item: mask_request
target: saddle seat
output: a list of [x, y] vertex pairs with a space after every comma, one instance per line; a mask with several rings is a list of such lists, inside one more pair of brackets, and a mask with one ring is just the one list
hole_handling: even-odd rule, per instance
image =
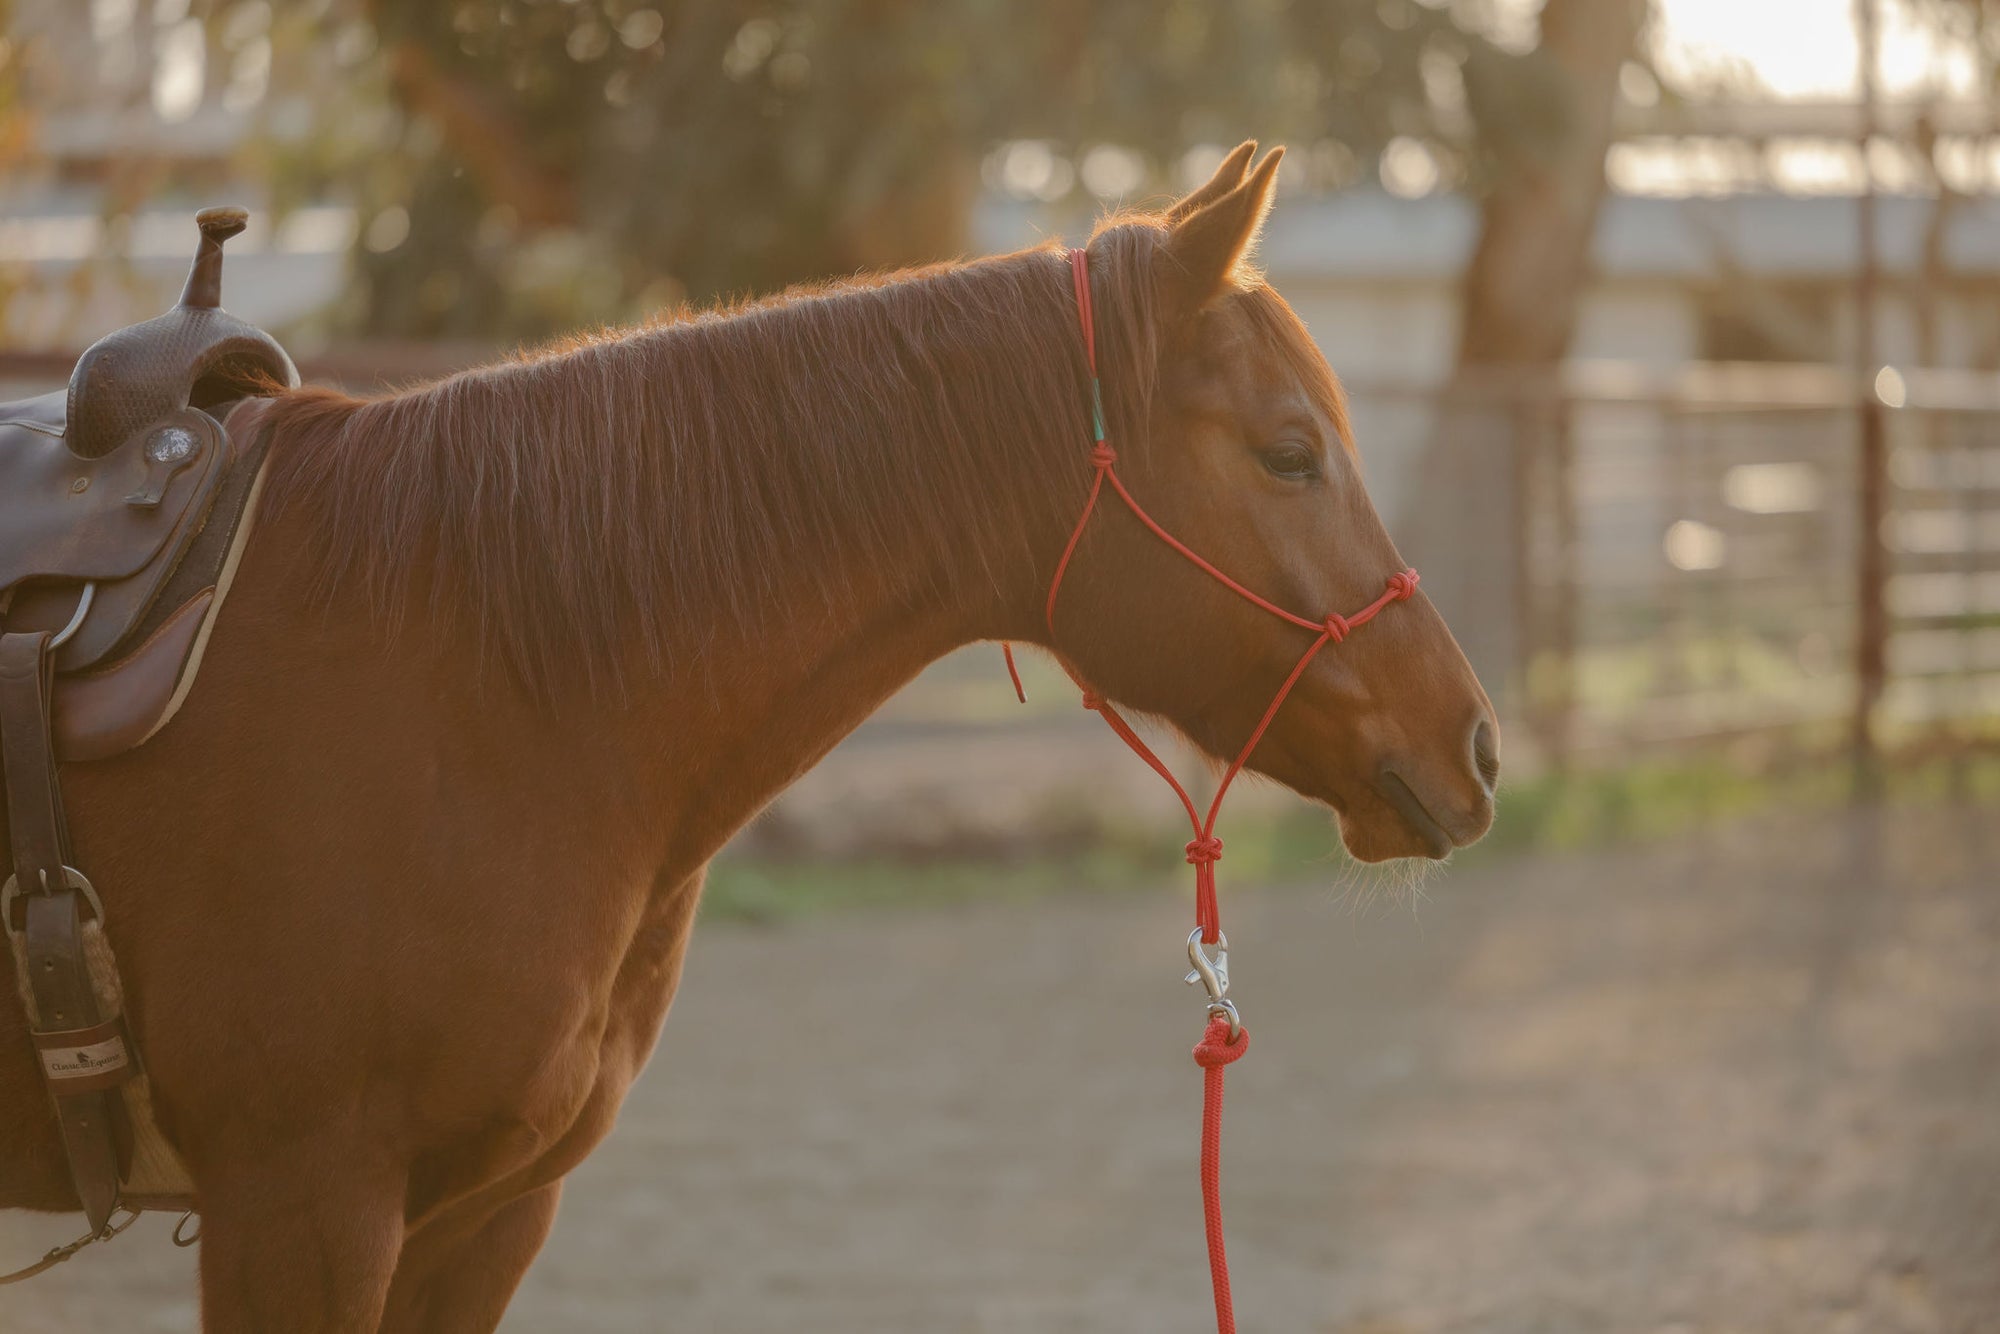
[[68, 389], [0, 406], [0, 631], [52, 631], [54, 745], [61, 760], [101, 759], [139, 744], [163, 727], [185, 697], [250, 526], [262, 464], [261, 394], [299, 383], [292, 361], [269, 335], [219, 308], [222, 244], [244, 228], [242, 209], [209, 209], [197, 216], [202, 238], [180, 303], [166, 314], [103, 338], [80, 358]]

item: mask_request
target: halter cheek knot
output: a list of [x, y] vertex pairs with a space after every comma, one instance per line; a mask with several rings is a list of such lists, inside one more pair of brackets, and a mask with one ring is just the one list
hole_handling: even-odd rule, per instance
[[1197, 838], [1185, 844], [1186, 861], [1193, 866], [1211, 865], [1220, 860], [1223, 852], [1223, 841], [1218, 837], [1211, 835]]
[[1104, 698], [1099, 694], [1087, 688], [1083, 688], [1081, 692], [1081, 700], [1083, 708], [1090, 711], [1101, 712], [1105, 703]]
[[1327, 615], [1323, 623], [1323, 631], [1331, 643], [1338, 644], [1344, 641], [1351, 629], [1351, 624], [1347, 618], [1337, 613]]
[[1387, 581], [1387, 590], [1395, 600], [1407, 600], [1413, 596], [1421, 577], [1414, 569], [1406, 569], [1389, 577]]

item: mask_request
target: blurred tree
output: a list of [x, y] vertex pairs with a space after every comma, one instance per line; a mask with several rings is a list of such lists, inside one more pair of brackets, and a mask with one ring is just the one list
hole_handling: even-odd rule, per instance
[[[1540, 714], [1563, 719], [1568, 681], [1515, 669], [1523, 621], [1543, 613], [1528, 603], [1524, 562], [1530, 559], [1517, 517], [1531, 467], [1567, 468], [1568, 422], [1557, 399], [1536, 399], [1568, 353], [1581, 296], [1591, 269], [1592, 241], [1606, 186], [1605, 168], [1623, 67], [1637, 55], [1649, 0], [1545, 0], [1537, 18], [1538, 40], [1529, 57], [1560, 96], [1559, 133], [1528, 136], [1488, 133], [1496, 174], [1481, 198], [1479, 236], [1463, 277], [1455, 384], [1442, 402], [1421, 467], [1424, 503], [1407, 518], [1411, 552], [1420, 563], [1429, 551], [1495, 553], [1492, 561], [1440, 561], [1427, 586], [1483, 680], [1541, 680], [1546, 698], [1512, 702], [1533, 723]], [[1562, 620], [1540, 638], [1564, 644], [1571, 627]], [[1558, 735], [1539, 738], [1558, 757], [1565, 743]], [[1558, 618], [1571, 615], [1568, 601], [1553, 611]]]
[[[1169, 189], [1188, 150], [1253, 136], [1290, 141], [1306, 175], [1343, 185], [1395, 135], [1425, 137], [1450, 174], [1476, 183], [1563, 114], [1543, 62], [1506, 52], [1457, 17], [1479, 3], [1437, 9], [1411, 0], [1114, 0], [1084, 5], [1071, 0], [742, 0], [723, 4], [680, 0], [464, 0], [456, 5], [317, 0], [279, 7], [275, 91], [313, 104], [315, 126], [279, 167], [294, 198], [338, 188], [363, 207], [357, 284], [344, 322], [373, 332], [425, 336], [527, 334], [868, 267], [935, 259], [962, 250], [982, 164], [1001, 141], [1037, 140], [1050, 151], [1035, 189], [1046, 198], [1077, 187], [1070, 163], [1111, 144], [1136, 188]], [[265, 0], [210, 0], [206, 12], [226, 30], [231, 12]]]
[[1566, 356], [1574, 325], [1578, 297], [1589, 272], [1591, 241], [1605, 188], [1605, 157], [1611, 142], [1621, 69], [1635, 54], [1648, 0], [1546, 0], [1539, 17], [1539, 40], [1532, 59], [1546, 66], [1566, 105], [1562, 133], [1524, 141], [1512, 135], [1492, 137], [1504, 169], [1481, 201], [1481, 235], [1464, 277], [1459, 347], [1460, 367], [1552, 366]]

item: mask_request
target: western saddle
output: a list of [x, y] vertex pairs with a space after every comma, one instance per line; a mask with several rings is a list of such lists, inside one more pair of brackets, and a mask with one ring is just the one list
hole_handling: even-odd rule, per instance
[[244, 209], [215, 207], [196, 215], [201, 238], [180, 302], [161, 317], [109, 334], [82, 354], [66, 390], [0, 406], [0, 772], [6, 796], [0, 843], [8, 852], [0, 914], [47, 1088], [52, 1095], [90, 1240], [110, 1234], [115, 1209], [192, 1208], [185, 1172], [151, 1125], [150, 1093], [122, 1017], [122, 993], [103, 928], [103, 904], [71, 855], [56, 763], [108, 758], [145, 742], [170, 720], [186, 696], [249, 530], [261, 477], [264, 441], [257, 422], [267, 395], [299, 383], [292, 360], [269, 335], [220, 308], [223, 244], [247, 225]]

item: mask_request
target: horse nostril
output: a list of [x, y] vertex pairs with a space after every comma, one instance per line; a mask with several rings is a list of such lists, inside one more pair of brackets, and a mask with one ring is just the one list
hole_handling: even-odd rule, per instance
[[1482, 719], [1475, 727], [1472, 737], [1472, 748], [1475, 767], [1486, 790], [1490, 794], [1496, 788], [1500, 770], [1497, 729], [1490, 719]]

